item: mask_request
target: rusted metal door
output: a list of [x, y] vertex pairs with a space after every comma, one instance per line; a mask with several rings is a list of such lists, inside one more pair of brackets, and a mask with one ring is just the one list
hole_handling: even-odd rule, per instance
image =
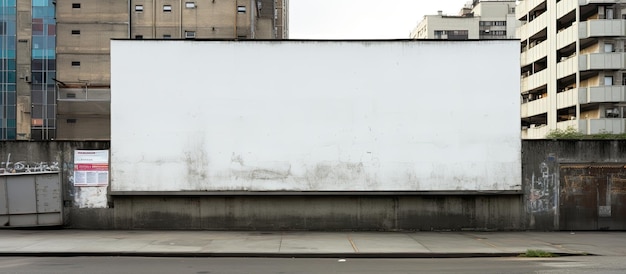
[[559, 226], [561, 230], [626, 230], [626, 165], [622, 164], [616, 165], [608, 165], [590, 164], [588, 165], [561, 165], [559, 170], [560, 178], [559, 215]]

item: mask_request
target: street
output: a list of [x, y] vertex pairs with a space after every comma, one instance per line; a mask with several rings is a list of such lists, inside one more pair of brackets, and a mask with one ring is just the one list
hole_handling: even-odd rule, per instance
[[0, 257], [0, 273], [157, 273], [199, 274], [206, 273], [282, 273], [421, 273], [574, 273], [623, 273], [626, 269], [626, 260], [620, 256], [569, 256], [552, 258], [470, 258], [406, 259], [311, 259], [289, 258], [170, 258], [148, 257]]

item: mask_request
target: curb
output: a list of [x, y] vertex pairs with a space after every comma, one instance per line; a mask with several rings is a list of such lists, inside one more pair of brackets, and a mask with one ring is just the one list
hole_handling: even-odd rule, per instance
[[[498, 257], [519, 257], [521, 253], [218, 253], [196, 252], [0, 252], [0, 257], [195, 257], [218, 258], [229, 257], [252, 258], [356, 258], [394, 258], [398, 259], [409, 258], [475, 258]], [[596, 256], [593, 254], [559, 253], [552, 253], [559, 257], [570, 256]], [[522, 258], [539, 258], [537, 257], [521, 257]]]

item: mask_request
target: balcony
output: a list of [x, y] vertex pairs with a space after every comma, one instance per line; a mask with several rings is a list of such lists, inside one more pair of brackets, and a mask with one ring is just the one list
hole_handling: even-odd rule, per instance
[[549, 131], [547, 126], [545, 125], [540, 125], [538, 126], [530, 126], [532, 127], [526, 129], [522, 129], [522, 139], [544, 139], [547, 134]]
[[583, 22], [580, 22], [579, 27], [579, 33], [580, 39], [583, 39], [593, 37], [616, 37], [623, 36], [626, 30], [626, 20], [616, 19], [596, 19]]
[[592, 119], [580, 120], [579, 129], [582, 132], [586, 134], [595, 134], [607, 132], [615, 134], [619, 134], [626, 133], [626, 119], [622, 118], [601, 118], [599, 119]]
[[560, 18], [574, 10], [575, 10], [578, 5], [578, 0], [561, 0], [561, 1], [557, 3], [557, 8], [556, 6], [557, 14], [557, 18]]
[[626, 54], [619, 52], [610, 52], [608, 53], [595, 53], [587, 54], [579, 56], [579, 68], [581, 71], [588, 70], [615, 70], [622, 69], [624, 66]]
[[525, 92], [534, 89], [538, 88], [547, 84], [548, 72], [548, 70], [546, 69], [531, 75], [527, 77], [522, 78], [521, 83], [521, 92]]
[[541, 4], [542, 3], [546, 1], [547, 0], [527, 0], [523, 1], [520, 1], [518, 5], [516, 7], [516, 11], [515, 16], [516, 14], [516, 19], [518, 20], [525, 16], [531, 10], [535, 8]]
[[557, 49], [561, 49], [571, 44], [575, 43], [579, 36], [579, 30], [580, 28], [575, 24], [557, 33]]
[[584, 5], [595, 4], [614, 4], [618, 3], [618, 0], [578, 0], [579, 5], [584, 6]]
[[[575, 129], [584, 134], [595, 134], [607, 132], [615, 134], [619, 134], [626, 133], [626, 119], [622, 118], [602, 118], [600, 119], [595, 119], [573, 120], [558, 122], [556, 126], [557, 129], [565, 130], [570, 127]], [[538, 126], [531, 126], [530, 128], [522, 129], [522, 139], [545, 139], [547, 134], [550, 132], [549, 127], [545, 125], [540, 125]]]
[[57, 128], [57, 140], [110, 140], [110, 88], [84, 88], [65, 88], [59, 88], [57, 103]]
[[597, 87], [583, 88], [579, 88], [578, 98], [578, 102], [581, 104], [593, 103], [612, 102], [622, 102], [626, 101], [626, 86], [595, 86]]
[[557, 126], [556, 128], [561, 130], [565, 130], [571, 127], [572, 128], [579, 129], [580, 121], [575, 119], [573, 120], [564, 121], [560, 122], [557, 122]]
[[522, 40], [526, 39], [536, 34], [547, 27], [548, 23], [547, 13], [543, 13], [538, 17], [534, 20], [528, 23], [523, 25], [517, 29], [516, 33], [518, 37]]
[[521, 118], [525, 118], [538, 115], [544, 113], [548, 112], [548, 98], [543, 98], [536, 100], [521, 104]]
[[69, 88], [71, 89], [59, 88], [59, 97], [57, 101], [58, 115], [110, 115], [110, 89], [79, 89]]
[[559, 109], [574, 106], [579, 102], [579, 97], [578, 93], [580, 92], [580, 89], [571, 89], [563, 92], [557, 93], [557, 108]]
[[524, 66], [532, 63], [535, 62], [540, 59], [547, 56], [547, 43], [543, 42], [542, 42], [529, 49], [521, 54], [521, 65]]
[[576, 73], [577, 69], [578, 59], [575, 55], [574, 57], [569, 58], [558, 63], [557, 64], [557, 78], [562, 78]]

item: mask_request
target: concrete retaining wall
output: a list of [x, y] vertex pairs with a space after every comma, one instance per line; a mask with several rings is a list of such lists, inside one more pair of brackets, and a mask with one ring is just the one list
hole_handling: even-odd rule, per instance
[[115, 197], [114, 220], [115, 229], [172, 229], [251, 230], [377, 230], [383, 231], [406, 230], [518, 230], [523, 228], [521, 215], [523, 211], [520, 195], [424, 195], [408, 196], [400, 195], [368, 196], [192, 196], [184, 197], [168, 196], [125, 196]]
[[259, 193], [251, 195], [204, 193], [164, 193], [153, 195], [126, 193], [111, 196], [107, 194], [109, 208], [79, 208], [74, 200], [81, 190], [72, 184], [73, 164], [73, 151], [77, 149], [109, 149], [109, 142], [0, 142], [1, 167], [3, 172], [10, 172], [16, 162], [31, 163], [31, 168], [60, 168], [62, 176], [65, 226], [73, 228], [106, 229], [163, 229], [262, 230], [508, 230], [559, 230], [559, 165], [577, 163], [592, 164], [615, 164], [626, 163], [626, 141], [566, 141], [534, 140], [522, 142], [522, 193], [489, 193], [467, 192], [433, 193], [371, 193], [329, 194], [321, 193], [284, 195]]

